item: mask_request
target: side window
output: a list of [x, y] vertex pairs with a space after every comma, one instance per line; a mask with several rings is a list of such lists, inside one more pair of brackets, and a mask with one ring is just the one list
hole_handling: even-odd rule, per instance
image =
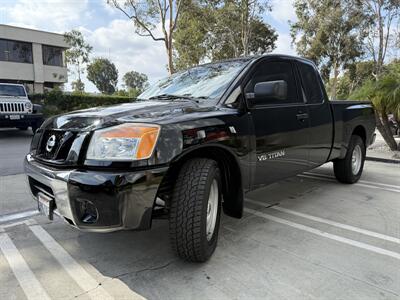
[[324, 97], [322, 91], [319, 78], [314, 67], [312, 65], [304, 63], [298, 63], [298, 66], [302, 83], [303, 84], [303, 88], [306, 98], [307, 103], [321, 103], [324, 101]]
[[302, 101], [297, 97], [297, 91], [296, 84], [291, 63], [289, 62], [267, 62], [261, 62], [256, 68], [250, 80], [245, 87], [245, 91], [246, 95], [251, 95], [254, 93], [256, 84], [261, 83], [272, 82], [276, 82], [280, 84], [280, 86], [277, 86], [278, 89], [282, 87], [286, 89], [284, 93], [280, 93], [279, 97], [258, 97], [252, 102], [257, 105], [274, 104], [297, 103]]

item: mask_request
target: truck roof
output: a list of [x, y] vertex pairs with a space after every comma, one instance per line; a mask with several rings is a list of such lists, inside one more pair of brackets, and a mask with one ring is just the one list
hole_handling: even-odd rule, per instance
[[299, 61], [307, 62], [312, 64], [315, 65], [314, 61], [311, 60], [307, 58], [298, 56], [283, 54], [264, 54], [260, 55], [256, 55], [240, 57], [227, 59], [208, 63], [204, 64], [205, 65], [210, 64], [227, 62], [234, 61], [252, 61], [257, 60], [264, 57], [266, 57], [287, 58]]

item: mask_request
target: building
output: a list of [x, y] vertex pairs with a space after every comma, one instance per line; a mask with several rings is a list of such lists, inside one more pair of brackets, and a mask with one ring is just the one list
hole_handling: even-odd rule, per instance
[[59, 34], [0, 24], [0, 82], [17, 83], [21, 83], [25, 85], [29, 93], [42, 93], [44, 90], [53, 88], [67, 82], [67, 68], [65, 62], [65, 51], [68, 47], [62, 34]]

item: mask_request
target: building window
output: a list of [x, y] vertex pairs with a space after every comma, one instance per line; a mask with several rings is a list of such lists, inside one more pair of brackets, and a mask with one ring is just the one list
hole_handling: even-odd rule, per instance
[[32, 44], [24, 42], [0, 39], [0, 61], [5, 61], [25, 63], [32, 63], [33, 61], [32, 48]]
[[42, 45], [43, 60], [43, 64], [46, 65], [56, 66], [63, 67], [63, 57], [62, 52], [63, 54], [63, 48], [62, 48], [51, 46]]

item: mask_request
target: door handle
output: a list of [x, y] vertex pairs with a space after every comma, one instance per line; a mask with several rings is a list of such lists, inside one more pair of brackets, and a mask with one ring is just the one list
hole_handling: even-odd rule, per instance
[[304, 120], [309, 118], [309, 117], [308, 113], [300, 113], [296, 115], [298, 121], [304, 121]]

